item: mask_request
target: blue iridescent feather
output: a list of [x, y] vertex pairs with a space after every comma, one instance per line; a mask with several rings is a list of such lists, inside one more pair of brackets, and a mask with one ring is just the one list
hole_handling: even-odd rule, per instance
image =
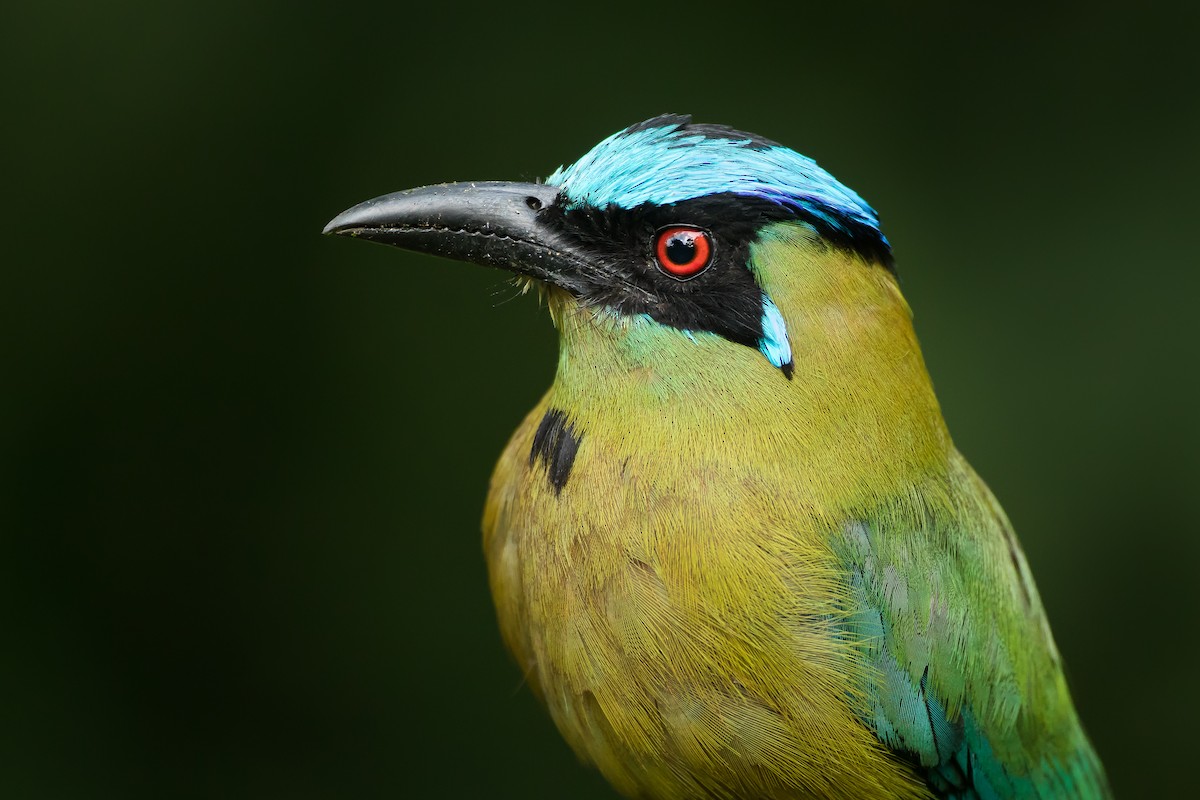
[[837, 232], [855, 236], [863, 229], [871, 232], [887, 248], [875, 211], [858, 195], [809, 158], [790, 149], [746, 134], [713, 126], [691, 126], [687, 117], [663, 116], [607, 137], [571, 166], [557, 169], [545, 182], [561, 188], [570, 206], [633, 208], [645, 203], [666, 205], [700, 197], [727, 193], [763, 199], [791, 208]]
[[782, 368], [792, 362], [792, 353], [784, 320], [780, 312], [772, 300], [764, 294], [763, 299], [762, 336], [759, 346], [760, 350], [774, 366]]

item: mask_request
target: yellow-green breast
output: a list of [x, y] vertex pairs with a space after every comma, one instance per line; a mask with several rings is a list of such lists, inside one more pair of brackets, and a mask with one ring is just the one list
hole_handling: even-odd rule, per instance
[[[628, 796], [654, 798], [926, 797], [922, 782], [862, 724], [867, 665], [858, 644], [845, 634], [848, 599], [834, 548], [848, 511], [945, 469], [951, 450], [912, 331], [908, 311], [889, 274], [828, 248], [794, 246], [805, 231], [785, 228], [756, 247], [759, 262], [788, 257], [788, 285], [766, 286], [780, 307], [811, 310], [788, 318], [797, 372], [790, 382], [755, 351], [710, 336], [679, 344], [680, 331], [581, 310], [560, 293], [550, 299], [563, 344], [556, 384], [516, 431], [495, 470], [484, 522], [485, 547], [503, 638], [571, 746]], [[565, 480], [560, 455], [571, 460]]]

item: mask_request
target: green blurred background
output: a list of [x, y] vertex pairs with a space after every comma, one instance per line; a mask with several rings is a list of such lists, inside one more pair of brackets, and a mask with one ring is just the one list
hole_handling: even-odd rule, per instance
[[1083, 717], [1123, 797], [1156, 797], [1185, 786], [1197, 703], [1198, 453], [1196, 188], [1200, 173], [1195, 16], [1164, 10], [1114, 11], [1094, 2], [1053, 12], [975, 7], [692, 5], [675, 9], [589, 5], [518, 11], [497, 4], [408, 10], [400, 3], [217, 2], [21, 5], [5, 12], [5, 241], [0, 416], [0, 794], [7, 798], [611, 798], [600, 777], [576, 764], [502, 652], [487, 591], [477, 529], [488, 473], [509, 433], [551, 380], [557, 343], [546, 315], [497, 273], [318, 235], [328, 218], [358, 201], [399, 188], [456, 179], [534, 179], [621, 127], [668, 110], [757, 132], [812, 155], [881, 210], [951, 430], [1014, 518], [1047, 605]]

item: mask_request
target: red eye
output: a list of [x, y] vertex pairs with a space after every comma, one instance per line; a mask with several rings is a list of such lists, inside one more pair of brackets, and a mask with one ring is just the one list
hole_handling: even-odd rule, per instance
[[655, 254], [658, 266], [665, 272], [678, 279], [683, 280], [693, 277], [705, 269], [710, 262], [713, 248], [710, 234], [698, 228], [683, 226], [671, 226], [660, 230], [656, 235]]

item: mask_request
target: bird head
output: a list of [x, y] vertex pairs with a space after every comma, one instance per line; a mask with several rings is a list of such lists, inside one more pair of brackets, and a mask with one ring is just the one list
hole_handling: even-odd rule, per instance
[[572, 165], [556, 170], [542, 183], [479, 182], [446, 184], [393, 193], [354, 206], [331, 221], [325, 231], [507, 269], [545, 288], [562, 343], [557, 382], [586, 378], [616, 384], [633, 375], [660, 394], [686, 386], [736, 386], [763, 399], [804, 388], [810, 402], [830, 402], [830, 394], [860, 395], [863, 381], [875, 381], [883, 394], [900, 361], [916, 368], [898, 380], [926, 382], [905, 304], [894, 281], [891, 250], [872, 207], [809, 158], [762, 137], [720, 126], [692, 123], [687, 116], [665, 115], [637, 124], [606, 138]]

